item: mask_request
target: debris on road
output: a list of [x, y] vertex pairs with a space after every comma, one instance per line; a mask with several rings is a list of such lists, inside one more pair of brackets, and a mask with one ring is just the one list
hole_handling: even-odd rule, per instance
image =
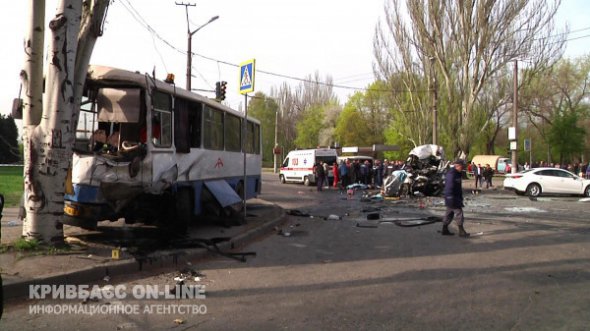
[[290, 232], [286, 232], [281, 229], [277, 234], [282, 236], [285, 237], [290, 237], [291, 235], [291, 233]]
[[370, 213], [368, 214], [367, 215], [367, 220], [376, 220], [380, 218], [380, 214], [378, 213]]
[[246, 256], [256, 256], [256, 252], [230, 252], [222, 251], [217, 244], [230, 241], [232, 239], [229, 237], [215, 237], [210, 239], [202, 238], [193, 238], [179, 241], [175, 242], [175, 247], [179, 248], [183, 248], [187, 247], [190, 248], [199, 247], [204, 248], [210, 252], [217, 254], [221, 256], [229, 258], [234, 259], [241, 262], [246, 262]]
[[136, 324], [131, 322], [126, 322], [128, 323], [125, 323], [118, 325], [116, 329], [118, 330], [135, 329], [137, 328], [137, 326]]
[[524, 213], [533, 212], [544, 213], [547, 211], [539, 209], [538, 208], [530, 207], [509, 207], [511, 208], [506, 208], [504, 209], [511, 212]]
[[368, 222], [364, 221], [356, 223], [356, 227], [367, 228], [377, 228], [381, 224], [386, 223], [393, 224], [397, 225], [401, 227], [412, 227], [426, 225], [435, 223], [443, 221], [442, 217], [436, 216], [424, 216], [426, 217], [406, 218], [383, 218], [376, 222]]
[[366, 186], [368, 185], [357, 183], [353, 184], [351, 184], [346, 187], [348, 191], [349, 190], [351, 189], [355, 191], [360, 190], [366, 190], [370, 187]]
[[311, 215], [307, 213], [302, 212], [299, 210], [293, 209], [291, 210], [287, 210], [286, 213], [287, 215], [301, 217], [310, 217]]

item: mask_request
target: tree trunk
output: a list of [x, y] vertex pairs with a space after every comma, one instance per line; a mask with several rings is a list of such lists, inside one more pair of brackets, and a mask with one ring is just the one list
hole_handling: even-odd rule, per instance
[[[43, 107], [36, 105], [33, 101], [39, 99], [32, 94], [26, 98], [33, 100], [25, 111], [25, 127], [25, 198], [26, 218], [23, 225], [23, 237], [34, 238], [46, 243], [59, 244], [63, 242], [63, 227], [62, 223], [64, 198], [66, 177], [72, 161], [72, 149], [75, 139], [76, 121], [89, 59], [98, 33], [92, 34], [85, 33], [88, 24], [95, 24], [97, 19], [100, 25], [108, 7], [108, 0], [85, 1], [84, 24], [81, 35], [82, 0], [62, 0], [58, 6], [56, 17], [48, 24], [51, 32]], [[27, 58], [24, 72], [21, 76], [29, 77], [29, 84], [42, 84], [42, 76], [29, 67]], [[34, 14], [41, 7], [45, 7], [44, 1], [31, 0], [31, 7], [35, 9]], [[40, 31], [34, 26], [44, 26], [42, 21], [40, 24], [32, 24], [30, 35], [34, 36]], [[43, 114], [38, 122], [33, 121], [41, 112], [40, 107]], [[103, 8], [100, 12], [92, 13], [95, 8]], [[34, 53], [27, 53], [27, 57], [32, 57]], [[42, 48], [35, 51], [42, 53]]]

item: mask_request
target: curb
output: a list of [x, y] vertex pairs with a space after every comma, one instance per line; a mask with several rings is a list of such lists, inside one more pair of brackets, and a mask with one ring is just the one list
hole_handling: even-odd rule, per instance
[[[201, 248], [190, 248], [177, 250], [161, 251], [141, 259], [134, 258], [122, 261], [109, 262], [105, 264], [85, 268], [36, 278], [19, 281], [12, 283], [3, 285], [4, 299], [10, 299], [28, 297], [29, 293], [29, 286], [42, 284], [45, 285], [79, 285], [102, 281], [104, 277], [126, 276], [139, 273], [160, 270], [164, 268], [177, 267], [185, 262], [185, 260], [195, 260], [205, 258], [211, 256], [215, 256], [215, 254]], [[286, 214], [284, 210], [276, 204], [271, 204], [275, 207], [280, 209], [280, 213], [276, 218], [263, 223], [259, 226], [248, 230], [237, 235], [229, 241], [218, 244], [219, 249], [223, 251], [228, 251], [235, 248], [244, 246], [253, 240], [274, 228], [285, 220]]]

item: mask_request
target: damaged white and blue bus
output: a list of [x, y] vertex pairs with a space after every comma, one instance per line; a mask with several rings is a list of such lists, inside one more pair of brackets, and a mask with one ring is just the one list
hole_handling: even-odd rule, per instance
[[260, 123], [255, 119], [247, 118], [245, 141], [242, 134], [243, 114], [205, 97], [177, 87], [173, 84], [157, 80], [147, 74], [100, 66], [90, 66], [78, 123], [72, 166], [66, 189], [63, 223], [84, 228], [96, 228], [98, 222], [106, 220], [113, 221], [123, 218], [128, 222], [138, 221], [149, 224], [161, 224], [184, 230], [206, 210], [219, 213], [238, 206], [245, 194], [246, 199], [257, 196], [261, 189], [261, 152]]

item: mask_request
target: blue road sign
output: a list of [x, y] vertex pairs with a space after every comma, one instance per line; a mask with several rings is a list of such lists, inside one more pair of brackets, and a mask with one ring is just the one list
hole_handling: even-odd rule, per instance
[[255, 59], [251, 59], [240, 64], [240, 74], [239, 91], [242, 95], [254, 91], [255, 73]]

